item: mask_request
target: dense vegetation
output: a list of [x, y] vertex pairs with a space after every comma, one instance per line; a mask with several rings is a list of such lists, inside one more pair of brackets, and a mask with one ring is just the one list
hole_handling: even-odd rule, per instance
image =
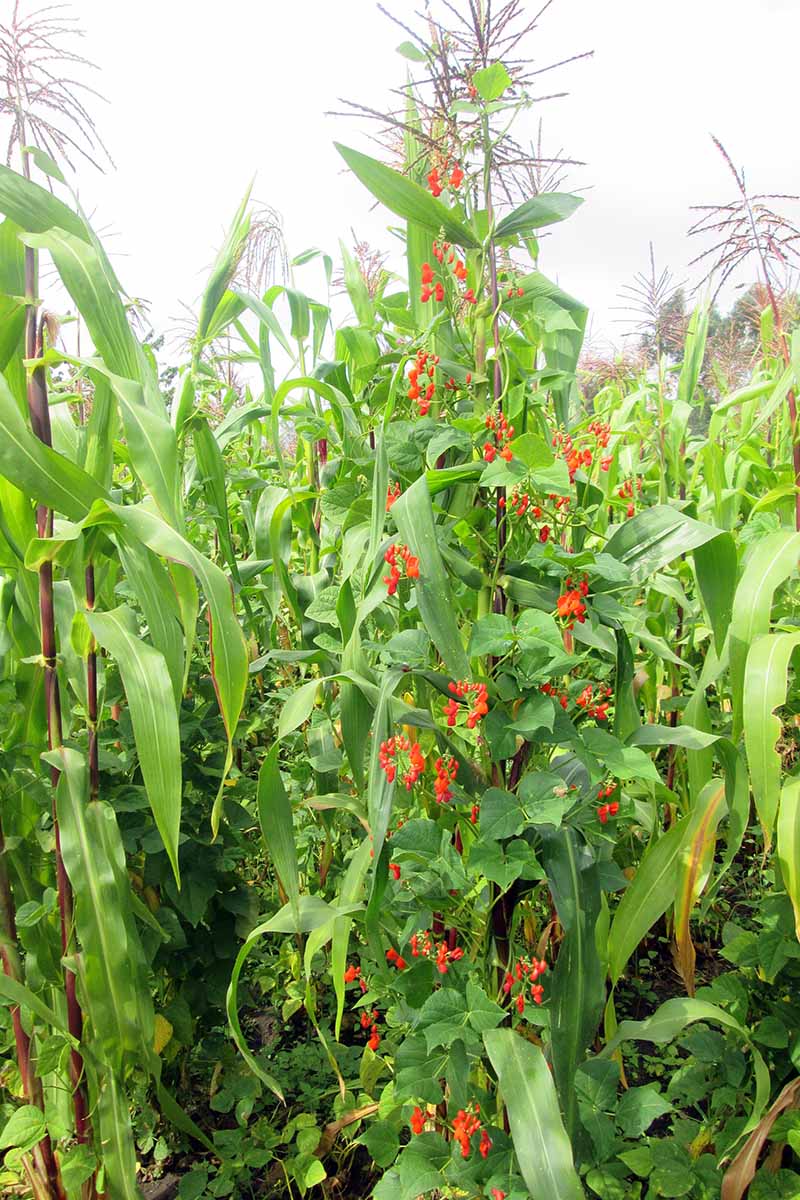
[[[717, 313], [700, 304], [667, 346], [654, 325], [639, 363], [580, 367], [587, 309], [539, 271], [540, 231], [571, 216], [581, 198], [536, 188], [516, 171], [510, 120], [527, 107], [525, 71], [501, 52], [519, 5], [512, 0], [503, 25], [471, 5], [471, 24], [400, 48], [434, 88], [408, 86], [399, 169], [341, 145], [342, 159], [403, 232], [408, 282], [341, 248], [350, 316], [333, 330], [330, 303], [302, 291], [303, 267], [320, 254], [294, 259], [289, 283], [250, 292], [239, 272], [253, 233], [244, 201], [208, 278], [185, 363], [161, 374], [152, 341], [140, 340], [115, 269], [51, 156], [22, 142], [21, 171], [0, 167], [0, 1081], [2, 1192], [45, 1200], [178, 1196], [558, 1199], [800, 1197], [800, 1006], [800, 783], [795, 773], [797, 602], [796, 343], [769, 269], [776, 229], [740, 190], [761, 275], [746, 336], [749, 378], [733, 389]], [[52, 263], [92, 350], [70, 353], [40, 298]]]

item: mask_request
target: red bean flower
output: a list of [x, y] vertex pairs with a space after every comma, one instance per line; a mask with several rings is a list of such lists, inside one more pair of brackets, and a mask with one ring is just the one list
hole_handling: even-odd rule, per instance
[[457, 699], [466, 700], [469, 696], [466, 723], [468, 729], [473, 729], [488, 712], [488, 694], [486, 685], [479, 683], [473, 683], [466, 680], [454, 681], [448, 685], [452, 698], [444, 705], [444, 712], [448, 727], [454, 727], [457, 722], [457, 717], [462, 708]]
[[419, 1106], [416, 1106], [412, 1113], [409, 1124], [413, 1134], [418, 1135], [422, 1133], [425, 1125], [425, 1118]]

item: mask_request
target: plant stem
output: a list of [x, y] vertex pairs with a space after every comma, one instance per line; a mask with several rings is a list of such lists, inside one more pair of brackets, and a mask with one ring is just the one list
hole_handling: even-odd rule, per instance
[[[39, 602], [41, 629], [41, 651], [44, 669], [44, 688], [49, 750], [62, 746], [62, 722], [57, 665], [52, 562], [46, 561], [39, 568]], [[55, 846], [55, 859], [62, 956], [69, 954], [72, 935], [72, 891], [62, 858], [56, 806], [56, 788], [59, 777], [58, 769], [51, 766], [52, 811]], [[36, 262], [34, 250], [25, 248], [26, 311], [25, 343], [27, 359], [40, 358], [43, 350], [43, 320], [36, 324]], [[29, 374], [27, 392], [28, 404], [33, 432], [45, 445], [52, 446], [52, 440], [45, 371], [40, 365]], [[88, 1112], [82, 1056], [73, 1048], [70, 1057], [76, 1136], [81, 1143], [89, 1140]], [[79, 1042], [83, 1027], [82, 1015], [76, 992], [76, 975], [65, 966], [64, 981], [69, 1032]], [[52, 536], [54, 515], [44, 505], [37, 505], [37, 529], [39, 537]]]
[[[25, 981], [17, 947], [17, 934], [14, 902], [6, 864], [4, 832], [0, 823], [0, 956], [5, 976], [21, 984]], [[16, 1055], [25, 1101], [44, 1111], [43, 1091], [41, 1082], [32, 1066], [31, 1057], [31, 1041], [22, 1024], [21, 1013], [18, 1005], [11, 1005], [10, 1010], [16, 1050]], [[59, 1199], [64, 1195], [49, 1133], [43, 1138], [33, 1149], [34, 1164], [39, 1177], [46, 1182], [48, 1190], [46, 1194]]]

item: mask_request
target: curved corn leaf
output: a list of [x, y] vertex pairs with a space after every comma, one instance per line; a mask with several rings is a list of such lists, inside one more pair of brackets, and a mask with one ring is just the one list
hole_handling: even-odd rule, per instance
[[574, 1146], [578, 1129], [578, 1097], [575, 1085], [575, 1073], [596, 1033], [605, 1000], [605, 971], [600, 962], [595, 937], [595, 929], [600, 911], [601, 893], [597, 866], [588, 845], [579, 843], [574, 830], [564, 826], [555, 833], [543, 835], [542, 859], [564, 936], [559, 949], [550, 989], [550, 1023], [553, 1070], [569, 1137]]
[[4, 377], [0, 373], [0, 472], [9, 482], [41, 503], [73, 520], [79, 520], [85, 516], [94, 500], [105, 496], [103, 489], [90, 475], [63, 456], [40, 441], [30, 430]]
[[238, 982], [247, 957], [266, 933], [310, 932], [337, 917], [355, 911], [361, 906], [355, 905], [332, 907], [316, 896], [301, 895], [299, 899], [298, 917], [293, 914], [292, 906], [287, 905], [272, 917], [257, 926], [250, 934], [237, 955], [226, 996], [226, 1010], [234, 1042], [253, 1073], [283, 1101], [283, 1095], [275, 1079], [264, 1071], [249, 1049], [241, 1029], [238, 1014]]
[[687, 823], [686, 818], [675, 825], [652, 844], [643, 857], [632, 881], [624, 892], [613, 918], [608, 941], [609, 974], [613, 985], [619, 979], [631, 954], [656, 921], [664, 914], [674, 898], [676, 866]]
[[115, 375], [142, 384], [145, 404], [154, 411], [163, 413], [164, 407], [153, 368], [146, 358], [143, 350], [130, 327], [126, 311], [119, 294], [109, 277], [104, 258], [96, 247], [79, 236], [58, 228], [52, 228], [44, 233], [25, 234], [23, 241], [34, 249], [46, 249], [52, 257], [63, 283], [76, 305], [89, 331], [94, 346], [105, 367]]
[[0, 168], [0, 212], [6, 215], [20, 228], [30, 232], [44, 232], [56, 227], [88, 242], [89, 236], [84, 222], [81, 217], [46, 189], [15, 172], [3, 164]]
[[564, 220], [573, 214], [583, 202], [583, 197], [567, 193], [545, 192], [537, 195], [524, 202], [500, 221], [495, 228], [495, 237], [499, 240], [512, 237], [526, 237], [538, 229]]
[[775, 714], [775, 709], [786, 702], [788, 666], [793, 653], [800, 642], [800, 634], [778, 633], [759, 637], [751, 644], [746, 661], [742, 711], [746, 754], [754, 800], [765, 837], [765, 850], [769, 849], [779, 802], [782, 771], [782, 757], [775, 745], [782, 732], [783, 723]]
[[699, 522], [669, 505], [655, 505], [639, 513], [616, 529], [607, 543], [604, 551], [629, 567], [633, 582], [640, 582], [685, 553], [718, 537], [721, 531], [715, 527]]
[[295, 843], [292, 807], [281, 778], [278, 762], [279, 744], [277, 741], [266, 757], [259, 771], [257, 790], [257, 802], [259, 822], [265, 847], [272, 860], [273, 866], [296, 918], [299, 923], [299, 870]]
[[708, 881], [714, 858], [717, 826], [725, 810], [725, 786], [722, 780], [711, 780], [695, 801], [678, 857], [676, 873], [674, 938], [677, 952], [676, 962], [688, 994], [694, 996], [695, 952], [690, 932], [690, 916], [700, 894]]
[[444, 663], [456, 680], [469, 677], [469, 664], [456, 618], [455, 608], [437, 539], [430, 495], [425, 478], [421, 477], [404, 492], [394, 504], [392, 510], [401, 538], [419, 560], [419, 578], [413, 583], [417, 604], [425, 628]]
[[128, 702], [141, 771], [154, 818], [179, 887], [180, 881], [178, 850], [182, 796], [182, 758], [178, 718], [169, 670], [161, 652], [142, 640], [135, 616], [129, 608], [123, 606], [109, 612], [87, 612], [86, 617], [96, 641], [116, 659]]
[[139, 505], [123, 506], [105, 502], [95, 504], [85, 526], [110, 524], [121, 526], [155, 553], [189, 567], [200, 580], [208, 603], [212, 678], [226, 732], [228, 745], [222, 779], [212, 813], [212, 830], [215, 835], [220, 821], [224, 780], [233, 759], [232, 742], [243, 703], [248, 679], [248, 661], [247, 650], [241, 628], [235, 614], [231, 586], [223, 572], [180, 534], [155, 515]]
[[131, 582], [135, 596], [144, 616], [153, 645], [164, 657], [172, 684], [174, 702], [177, 710], [183, 690], [184, 654], [184, 637], [181, 627], [181, 609], [168, 571], [159, 558], [145, 546], [119, 531], [114, 536], [125, 575]]
[[[335, 1028], [335, 1038], [339, 1040], [345, 1001], [345, 987], [344, 978], [352, 920], [349, 915], [335, 917], [333, 923], [331, 953], [331, 972], [337, 1004]], [[357, 903], [361, 895], [364, 881], [370, 865], [371, 846], [369, 839], [365, 838], [354, 854], [348, 867], [340, 893], [340, 899], [343, 904]]]
[[509, 1029], [494, 1029], [484, 1032], [484, 1045], [498, 1078], [499, 1086], [506, 1108], [515, 1152], [521, 1173], [531, 1194], [539, 1200], [582, 1200], [585, 1194], [574, 1165], [571, 1145], [561, 1118], [554, 1084], [541, 1049]]
[[[697, 1021], [713, 1021], [736, 1031], [749, 1047], [752, 1057], [756, 1085], [753, 1106], [744, 1129], [737, 1131], [736, 1140], [756, 1126], [768, 1100], [770, 1091], [770, 1074], [761, 1054], [753, 1043], [746, 1028], [727, 1012], [713, 1004], [694, 998], [674, 998], [663, 1003], [651, 1017], [641, 1021], [625, 1020], [620, 1023], [615, 1034], [603, 1049], [598, 1057], [602, 1059], [611, 1057], [625, 1040], [639, 1040], [662, 1044], [672, 1041], [686, 1026]], [[721, 1154], [731, 1147], [717, 1147]]]
[[351, 170], [373, 196], [398, 216], [436, 233], [443, 229], [445, 239], [466, 248], [478, 248], [480, 243], [473, 233], [462, 221], [459, 214], [434, 197], [421, 186], [373, 158], [337, 143], [333, 143]]
[[731, 683], [733, 704], [733, 741], [737, 742], [743, 727], [743, 693], [746, 663], [750, 647], [757, 637], [769, 631], [771, 611], [775, 590], [796, 570], [800, 551], [800, 534], [784, 529], [767, 536], [755, 544], [736, 591], [733, 604], [729, 638]]
[[772, 1128], [780, 1114], [789, 1109], [800, 1107], [800, 1078], [795, 1078], [787, 1084], [754, 1129], [745, 1143], [727, 1168], [723, 1177], [720, 1195], [720, 1200], [742, 1200], [755, 1175], [761, 1153], [770, 1135]]

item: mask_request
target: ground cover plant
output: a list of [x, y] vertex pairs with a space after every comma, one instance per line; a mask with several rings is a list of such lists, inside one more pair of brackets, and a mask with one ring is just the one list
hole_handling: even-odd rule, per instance
[[[334, 325], [330, 302], [302, 290], [303, 268], [313, 260], [331, 284], [334, 260], [313, 251], [293, 259], [285, 282], [253, 289], [251, 208], [245, 196], [210, 272], [183, 363], [160, 372], [156, 339], [140, 335], [118, 275], [62, 172], [70, 142], [19, 118], [15, 165], [0, 168], [0, 784], [0, 1180], [5, 1193], [46, 1200], [162, 1196], [490, 1197], [496, 1200], [799, 1196], [800, 787], [796, 773], [797, 363], [792, 297], [780, 294], [774, 267], [791, 253], [794, 231], [736, 176], [737, 206], [706, 211], [699, 234], [734, 212], [734, 237], [717, 270], [753, 260], [755, 311], [735, 383], [717, 310], [660, 294], [637, 361], [588, 365], [581, 355], [588, 310], [552, 282], [544, 232], [574, 214], [582, 197], [542, 184], [541, 164], [514, 141], [514, 121], [530, 104], [524, 5], [513, 0], [498, 9], [469, 4], [405, 38], [400, 50], [411, 73], [385, 161], [343, 144], [340, 156], [403, 237], [403, 277], [366, 252], [340, 248], [349, 315]], [[52, 267], [85, 336], [74, 352], [41, 299]]]

